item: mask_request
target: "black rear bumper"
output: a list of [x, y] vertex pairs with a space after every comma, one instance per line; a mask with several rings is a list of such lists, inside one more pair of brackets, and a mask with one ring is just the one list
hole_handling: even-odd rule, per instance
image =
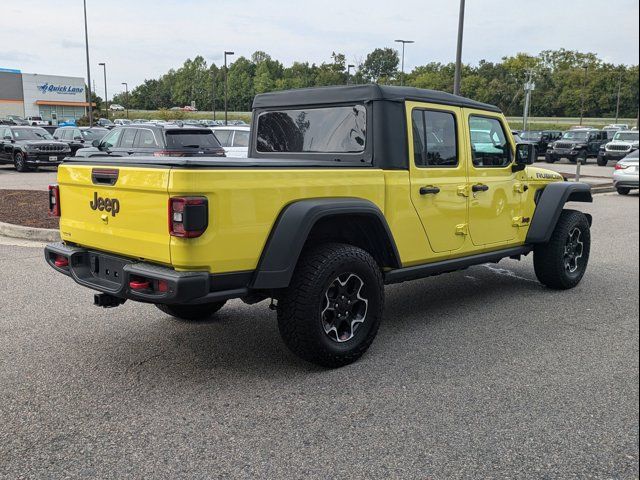
[[[74, 279], [78, 284], [116, 297], [149, 303], [166, 304], [192, 304], [207, 303], [246, 296], [253, 272], [236, 272], [220, 274], [212, 274], [202, 271], [177, 271], [164, 266], [130, 259], [123, 257], [66, 245], [62, 243], [55, 243], [45, 246], [45, 258], [48, 264], [57, 271]], [[150, 280], [152, 285], [162, 281], [166, 283], [162, 291], [152, 288], [144, 290], [132, 289], [129, 282], [141, 278]], [[55, 261], [61, 257], [67, 259], [68, 265], [59, 267]]]

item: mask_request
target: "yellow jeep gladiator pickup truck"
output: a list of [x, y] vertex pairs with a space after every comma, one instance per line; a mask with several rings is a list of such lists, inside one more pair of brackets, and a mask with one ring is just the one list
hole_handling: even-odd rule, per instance
[[498, 108], [446, 93], [403, 87], [364, 85], [293, 90], [257, 95], [254, 101], [249, 158], [163, 157], [68, 158], [58, 169], [58, 184], [50, 187], [50, 209], [59, 217], [62, 242], [46, 246], [45, 257], [51, 268], [96, 291], [95, 304], [112, 308], [130, 300], [153, 304], [167, 314], [190, 321], [211, 316], [233, 297], [252, 304], [270, 298], [277, 311], [279, 329], [286, 345], [303, 359], [328, 367], [342, 366], [358, 359], [373, 342], [383, 314], [384, 284], [396, 283], [533, 253], [536, 277], [549, 288], [568, 289], [580, 283], [589, 259], [591, 216], [564, 207], [567, 201], [592, 202], [589, 185], [565, 181], [556, 173], [529, 166], [533, 160], [531, 145], [515, 144], [507, 122]]

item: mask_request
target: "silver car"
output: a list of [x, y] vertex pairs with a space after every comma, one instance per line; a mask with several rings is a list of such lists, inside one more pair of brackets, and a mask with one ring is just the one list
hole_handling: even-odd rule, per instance
[[619, 194], [624, 195], [629, 194], [632, 189], [639, 189], [639, 151], [635, 150], [622, 159], [616, 164], [613, 176], [613, 180], [614, 186]]

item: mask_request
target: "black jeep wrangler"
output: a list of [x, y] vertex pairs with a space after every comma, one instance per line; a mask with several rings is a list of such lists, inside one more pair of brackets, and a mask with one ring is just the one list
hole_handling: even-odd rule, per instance
[[597, 158], [601, 146], [608, 141], [607, 133], [601, 130], [585, 128], [583, 129], [570, 130], [564, 133], [561, 139], [549, 144], [545, 156], [546, 163], [554, 163], [560, 159], [565, 158], [574, 163], [578, 161], [586, 165], [588, 158]]

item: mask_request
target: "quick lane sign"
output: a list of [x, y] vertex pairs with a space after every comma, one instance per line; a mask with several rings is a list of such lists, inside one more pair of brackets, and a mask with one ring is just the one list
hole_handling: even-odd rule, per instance
[[64, 94], [73, 95], [81, 94], [85, 91], [83, 87], [76, 87], [68, 85], [58, 85], [47, 83], [41, 85], [37, 85], [37, 89], [43, 94], [50, 93]]

